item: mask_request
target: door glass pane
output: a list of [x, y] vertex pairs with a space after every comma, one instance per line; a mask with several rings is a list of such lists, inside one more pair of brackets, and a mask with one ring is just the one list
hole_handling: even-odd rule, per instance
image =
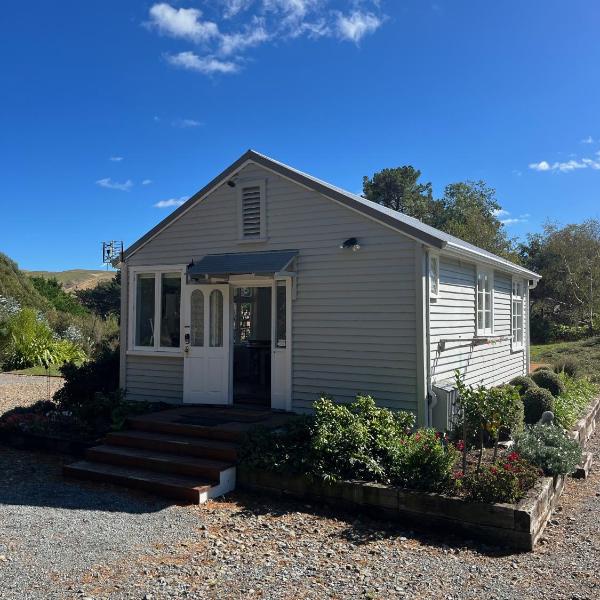
[[180, 347], [180, 314], [181, 292], [181, 275], [178, 273], [163, 273], [161, 277], [161, 324], [160, 347]]
[[190, 317], [191, 331], [191, 346], [200, 347], [204, 346], [204, 293], [198, 289], [192, 292], [191, 297], [191, 313]]
[[154, 274], [138, 274], [136, 278], [136, 312], [135, 335], [135, 345], [151, 347], [154, 346], [154, 339], [155, 297], [155, 278]]
[[221, 290], [212, 290], [210, 297], [210, 347], [223, 347], [223, 296]]
[[287, 330], [286, 329], [286, 281], [278, 281], [276, 285], [276, 343], [277, 347], [284, 348], [286, 347]]

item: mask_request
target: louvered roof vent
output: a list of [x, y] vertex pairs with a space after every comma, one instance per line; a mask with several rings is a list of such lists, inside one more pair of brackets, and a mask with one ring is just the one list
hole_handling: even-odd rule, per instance
[[240, 230], [240, 238], [244, 240], [259, 240], [265, 237], [265, 187], [263, 182], [250, 182], [245, 185], [240, 186], [239, 196]]

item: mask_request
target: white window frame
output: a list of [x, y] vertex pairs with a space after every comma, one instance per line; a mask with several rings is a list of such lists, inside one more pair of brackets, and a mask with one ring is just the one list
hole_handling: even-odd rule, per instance
[[[128, 348], [129, 352], [154, 355], [158, 354], [177, 355], [183, 355], [184, 323], [184, 312], [180, 304], [180, 338], [179, 347], [160, 347], [161, 309], [160, 303], [161, 297], [162, 275], [166, 273], [180, 273], [181, 279], [181, 289], [182, 303], [185, 284], [186, 265], [161, 265], [161, 266], [129, 267], [129, 298], [128, 333]], [[135, 346], [136, 313], [137, 305], [137, 279], [138, 274], [153, 274], [155, 283], [154, 292], [155, 296], [154, 317], [154, 346]]]
[[[430, 299], [435, 301], [439, 298], [440, 292], [440, 258], [439, 254], [430, 252], [428, 256], [428, 273], [429, 283], [428, 281], [429, 295]], [[437, 276], [435, 282], [432, 273], [432, 264], [433, 262], [437, 263], [437, 271], [436, 269]], [[434, 283], [437, 290], [438, 291], [434, 291]]]
[[[238, 231], [238, 243], [259, 243], [267, 240], [266, 204], [266, 179], [259, 179], [257, 180], [239, 180], [236, 182], [237, 190], [237, 209]], [[260, 233], [259, 237], [244, 237], [242, 202], [242, 195], [243, 189], [249, 187], [259, 187], [260, 191]]]
[[[476, 272], [475, 289], [475, 329], [477, 337], [486, 337], [494, 334], [495, 311], [494, 304], [494, 271], [492, 267], [477, 266]], [[487, 274], [490, 284], [490, 295], [489, 300], [490, 304], [489, 308], [490, 316], [490, 327], [485, 327], [485, 314], [488, 310], [487, 306], [483, 307], [484, 328], [479, 328], [479, 313], [480, 309], [479, 304], [479, 287], [478, 289], [479, 277], [482, 274]]]
[[[525, 284], [523, 279], [513, 277], [511, 285], [511, 347], [513, 351], [520, 351], [524, 349], [525, 341]], [[519, 342], [515, 340], [515, 329], [513, 325], [515, 317], [515, 303], [520, 301], [521, 309], [521, 321], [520, 325], [521, 333], [521, 341]], [[520, 295], [515, 295], [515, 286], [520, 286]]]

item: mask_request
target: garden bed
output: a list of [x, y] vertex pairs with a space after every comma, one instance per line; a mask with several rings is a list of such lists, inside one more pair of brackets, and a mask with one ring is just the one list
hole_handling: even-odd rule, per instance
[[[409, 521], [413, 527], [444, 529], [484, 540], [488, 543], [506, 546], [515, 550], [527, 551], [532, 550], [539, 539], [554, 508], [564, 488], [565, 476], [543, 477], [518, 504], [483, 504], [467, 502], [463, 499], [435, 493], [416, 492], [385, 485], [358, 481], [348, 481], [328, 483], [304, 477], [238, 467], [237, 480], [238, 487], [271, 495], [275, 493], [329, 504], [394, 519]], [[585, 416], [579, 420], [571, 436], [584, 446], [594, 430], [600, 414], [600, 398], [596, 398]]]
[[97, 444], [97, 440], [92, 441], [76, 440], [71, 438], [63, 437], [47, 434], [9, 430], [7, 431], [0, 431], [0, 444], [10, 447], [24, 450], [39, 451], [62, 454], [70, 454], [76, 456], [82, 456], [87, 448]]

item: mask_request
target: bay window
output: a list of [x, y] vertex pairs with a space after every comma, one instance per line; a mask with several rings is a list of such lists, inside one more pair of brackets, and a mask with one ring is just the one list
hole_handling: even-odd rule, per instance
[[134, 349], [153, 351], [175, 351], [181, 348], [181, 306], [182, 272], [164, 269], [133, 273], [132, 291], [134, 295], [133, 302], [135, 314], [133, 320], [132, 345]]
[[522, 280], [513, 280], [512, 284], [511, 311], [512, 350], [518, 350], [523, 348], [524, 340], [524, 284]]
[[476, 333], [479, 337], [493, 334], [494, 313], [493, 300], [494, 302], [493, 287], [493, 271], [486, 269], [478, 268], [477, 272], [476, 327]]

